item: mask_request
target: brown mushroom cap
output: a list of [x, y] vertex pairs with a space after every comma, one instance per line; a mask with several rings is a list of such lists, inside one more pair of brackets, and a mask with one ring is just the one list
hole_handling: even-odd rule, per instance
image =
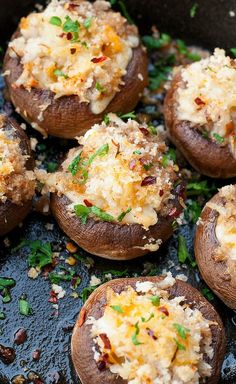
[[[137, 281], [147, 281], [158, 282], [164, 278], [163, 277], [149, 277], [129, 278], [117, 279], [104, 284], [95, 290], [84, 305], [75, 325], [72, 337], [71, 347], [72, 349], [72, 358], [74, 366], [80, 379], [83, 384], [95, 384], [99, 383], [114, 384], [127, 384], [127, 381], [111, 373], [109, 369], [101, 371], [98, 368], [94, 359], [94, 353], [92, 349], [94, 345], [93, 341], [90, 335], [91, 325], [87, 325], [85, 322], [88, 317], [91, 316], [97, 319], [103, 316], [104, 310], [106, 303], [106, 291], [107, 287], [111, 287], [114, 291], [119, 293], [124, 290], [128, 285], [134, 288]], [[212, 337], [212, 342], [214, 353], [212, 360], [206, 360], [212, 367], [212, 376], [207, 381], [208, 384], [216, 384], [219, 379], [221, 366], [225, 351], [225, 334], [222, 321], [213, 306], [194, 288], [188, 284], [176, 279], [174, 286], [170, 287], [168, 291], [172, 297], [185, 296], [187, 302], [193, 308], [200, 310], [204, 317], [209, 320], [213, 321], [217, 324], [211, 325]]]
[[[202, 277], [212, 290], [227, 306], [233, 309], [236, 309], [236, 286], [232, 284], [232, 281], [228, 273], [226, 272], [227, 268], [225, 261], [216, 261], [214, 256], [219, 243], [216, 237], [215, 229], [217, 224], [217, 220], [219, 213], [207, 206], [205, 206], [200, 217], [200, 220], [196, 230], [194, 245], [196, 260]], [[212, 203], [223, 205], [224, 201], [218, 192], [210, 201]]]
[[236, 176], [236, 160], [231, 153], [228, 146], [223, 147], [212, 141], [206, 140], [196, 127], [191, 127], [190, 121], [181, 121], [176, 118], [176, 108], [177, 104], [176, 97], [176, 92], [182, 81], [180, 72], [173, 79], [169, 90], [167, 93], [164, 104], [164, 116], [170, 139], [183, 154], [188, 161], [196, 170], [205, 175], [216, 178], [228, 178]]
[[[4, 61], [4, 71], [10, 71], [10, 74], [5, 77], [8, 92], [10, 99], [21, 115], [28, 123], [35, 123], [48, 134], [58, 137], [70, 139], [83, 134], [95, 124], [101, 122], [105, 114], [112, 112], [128, 113], [136, 107], [142, 93], [148, 82], [147, 65], [148, 64], [146, 51], [141, 44], [137, 48], [133, 49], [133, 56], [127, 68], [127, 72], [123, 79], [124, 84], [120, 86], [120, 92], [118, 92], [104, 111], [100, 114], [93, 114], [88, 103], [80, 102], [79, 97], [75, 95], [65, 96], [55, 99], [54, 94], [51, 90], [32, 88], [30, 92], [22, 86], [18, 88], [11, 87], [22, 74], [23, 68], [19, 57], [14, 58], [10, 57], [8, 48]], [[40, 106], [50, 104], [43, 113], [43, 120], [38, 119], [42, 112]], [[20, 35], [19, 30], [13, 35], [12, 40]]]
[[[104, 258], [116, 260], [127, 260], [142, 256], [150, 251], [144, 248], [145, 244], [149, 244], [148, 239], [152, 239], [151, 244], [153, 243], [153, 239], [157, 240], [160, 239], [164, 242], [172, 235], [173, 231], [172, 225], [175, 219], [174, 217], [170, 216], [163, 217], [161, 216], [158, 217], [158, 222], [147, 230], [143, 228], [140, 224], [129, 224], [131, 225], [95, 220], [90, 217], [84, 225], [76, 215], [72, 216], [68, 209], [70, 202], [66, 196], [59, 196], [53, 193], [51, 200], [51, 210], [59, 225], [66, 234], [82, 248], [90, 253]], [[178, 186], [174, 193], [176, 198], [173, 201], [173, 206], [180, 215], [183, 209], [179, 201], [179, 195], [183, 193], [182, 186]]]
[[[12, 203], [12, 202], [8, 200], [4, 203], [0, 203], [0, 237], [8, 233], [14, 228], [26, 217], [29, 212], [31, 208], [31, 201], [25, 203], [21, 205], [17, 205]], [[23, 153], [29, 156], [29, 157], [26, 163], [26, 169], [31, 171], [34, 167], [34, 161], [32, 157], [31, 149], [29, 140], [22, 128], [13, 120], [5, 116], [4, 129], [7, 131], [12, 131], [12, 136], [20, 139], [20, 146]]]

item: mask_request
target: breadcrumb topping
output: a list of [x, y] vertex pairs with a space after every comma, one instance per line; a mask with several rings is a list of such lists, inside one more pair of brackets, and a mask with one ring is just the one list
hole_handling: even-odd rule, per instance
[[10, 130], [6, 130], [3, 123], [0, 127], [0, 203], [5, 203], [8, 199], [15, 204], [19, 205], [32, 199], [35, 188], [35, 179], [34, 172], [26, 170], [25, 166], [28, 156], [23, 154], [20, 145], [20, 140], [15, 137], [14, 132]]
[[93, 4], [88, 1], [78, 0], [72, 2], [63, 0], [52, 0], [43, 12], [33, 13], [20, 21], [20, 36], [16, 38], [9, 44], [11, 57], [20, 57], [23, 68], [23, 72], [14, 85], [15, 87], [23, 86], [27, 89], [35, 88], [48, 89], [54, 93], [56, 98], [64, 96], [75, 95], [80, 97], [81, 102], [90, 103], [94, 114], [102, 113], [123, 84], [122, 77], [126, 74], [128, 65], [133, 55], [133, 49], [139, 45], [139, 40], [137, 28], [128, 24], [125, 18], [119, 13], [110, 10], [110, 2], [97, 0]]
[[[185, 297], [170, 298], [168, 292], [164, 290], [157, 284], [150, 282], [138, 282], [135, 290], [130, 285], [120, 293], [115, 293], [111, 288], [107, 288], [107, 299], [103, 316], [97, 319], [91, 317], [87, 320], [87, 324], [92, 325], [91, 334], [95, 345], [94, 350], [94, 358], [99, 366], [103, 365], [113, 373], [118, 375], [130, 384], [147, 384], [151, 383], [158, 384], [197, 384], [201, 380], [211, 376], [211, 366], [204, 361], [204, 357], [213, 358], [212, 338], [210, 326], [211, 322], [204, 318], [201, 312], [197, 309], [191, 309], [185, 302]], [[140, 291], [142, 283], [144, 290]]]
[[234, 157], [236, 157], [236, 130], [235, 126], [236, 110], [236, 92], [235, 88], [236, 78], [236, 61], [227, 56], [223, 49], [216, 48], [213, 55], [198, 62], [193, 63], [181, 69], [181, 74], [182, 84], [177, 90], [177, 118], [182, 121], [185, 120], [190, 122], [194, 126], [198, 128], [206, 138], [210, 139], [222, 146], [228, 145]]

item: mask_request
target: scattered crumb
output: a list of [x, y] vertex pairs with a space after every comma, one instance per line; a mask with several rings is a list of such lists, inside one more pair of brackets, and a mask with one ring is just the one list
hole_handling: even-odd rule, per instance
[[28, 277], [32, 279], [36, 279], [39, 275], [40, 274], [40, 270], [36, 268], [33, 267], [29, 269], [28, 273]]
[[235, 11], [231, 10], [229, 12], [229, 16], [233, 18], [234, 16], [235, 18]]
[[94, 275], [92, 275], [90, 281], [90, 286], [93, 286], [91, 287], [99, 285], [102, 283], [101, 279], [97, 277]]
[[38, 145], [38, 140], [35, 138], [31, 137], [30, 140], [30, 146], [32, 151], [35, 151], [36, 149], [37, 143]]
[[186, 282], [187, 282], [188, 278], [186, 275], [182, 274], [178, 274], [177, 276], [176, 274], [176, 279]]
[[54, 224], [50, 223], [46, 223], [45, 226], [46, 229], [50, 231], [52, 231], [54, 228]]
[[62, 287], [56, 284], [52, 284], [52, 289], [55, 293], [56, 294], [58, 299], [62, 299], [65, 296], [66, 292]]

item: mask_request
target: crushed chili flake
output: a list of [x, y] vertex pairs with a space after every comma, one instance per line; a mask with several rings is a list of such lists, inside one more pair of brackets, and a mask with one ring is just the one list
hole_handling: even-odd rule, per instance
[[105, 61], [106, 59], [107, 61], [107, 57], [106, 56], [102, 56], [100, 57], [91, 59], [91, 62], [96, 63], [100, 63]]
[[94, 205], [87, 200], [88, 199], [84, 199], [84, 203], [87, 207], [91, 207]]
[[67, 34], [63, 32], [63, 33], [60, 34], [59, 37], [64, 38]]
[[106, 334], [104, 333], [105, 334], [100, 334], [99, 336], [103, 342], [104, 344], [104, 348], [107, 349], [111, 349], [111, 346], [110, 341]]
[[76, 48], [71, 48], [70, 51], [72, 55], [76, 53]]
[[159, 195], [161, 198], [164, 194], [164, 190], [162, 189], [160, 189], [159, 194]]
[[169, 313], [166, 307], [162, 306], [160, 307], [158, 307], [158, 311], [162, 312], [164, 315], [169, 316]]
[[150, 134], [149, 133], [148, 129], [142, 127], [138, 129], [146, 136]]
[[100, 371], [107, 369], [106, 368], [106, 362], [104, 360], [100, 360], [102, 361], [97, 362], [97, 366]]
[[50, 292], [50, 299], [49, 297], [48, 302], [55, 304], [59, 303], [58, 302], [58, 299], [56, 294], [52, 289]]
[[150, 328], [146, 328], [147, 333], [151, 338], [152, 336], [153, 340], [157, 340], [157, 338], [154, 334], [154, 333]]
[[199, 106], [203, 106], [207, 104], [199, 97], [198, 97], [196, 98], [195, 98], [194, 102], [195, 100], [195, 103]]
[[156, 184], [156, 177], [154, 176], [146, 176], [148, 177], [144, 178], [141, 184], [141, 186], [144, 186]]
[[78, 322], [78, 326], [80, 327], [84, 324], [86, 317], [86, 312], [85, 308], [82, 308], [81, 312], [80, 313], [79, 321]]
[[71, 32], [68, 32], [66, 36], [67, 38], [67, 40], [72, 40], [73, 36]]
[[78, 5], [79, 4], [69, 3], [68, 6], [68, 8], [67, 8], [69, 11], [73, 11]]
[[14, 338], [14, 342], [16, 345], [20, 345], [24, 343], [27, 339], [27, 333], [25, 329], [23, 328], [20, 329], [15, 333]]
[[227, 123], [225, 127], [226, 131], [226, 135], [231, 135], [234, 130], [234, 125], [232, 121], [228, 123]]
[[41, 350], [39, 349], [37, 349], [33, 351], [32, 355], [32, 359], [35, 361], [39, 361], [41, 356]]

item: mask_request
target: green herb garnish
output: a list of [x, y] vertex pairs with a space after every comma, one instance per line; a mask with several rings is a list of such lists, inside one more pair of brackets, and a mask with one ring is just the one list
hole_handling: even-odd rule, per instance
[[89, 166], [90, 165], [91, 165], [94, 160], [97, 156], [102, 157], [103, 157], [108, 154], [109, 150], [109, 144], [105, 144], [103, 145], [91, 156], [87, 162], [85, 160], [84, 164]]
[[74, 177], [76, 175], [79, 169], [79, 164], [81, 160], [82, 150], [73, 160], [69, 166], [68, 169]]
[[217, 143], [222, 144], [224, 141], [224, 137], [223, 137], [220, 135], [216, 133], [213, 133], [213, 136], [217, 142]]
[[24, 295], [20, 298], [19, 303], [19, 308], [20, 314], [27, 317], [32, 315], [33, 313], [33, 311], [29, 304], [25, 295]]
[[216, 189], [214, 185], [211, 187], [208, 186], [208, 182], [205, 180], [197, 182], [189, 182], [187, 185], [187, 194], [188, 196], [205, 195], [207, 196]]
[[136, 115], [134, 111], [131, 112], [126, 114], [121, 115], [123, 114], [118, 114], [118, 115], [122, 120], [131, 119], [136, 119]]
[[107, 213], [101, 209], [95, 206], [89, 207], [79, 204], [80, 205], [75, 205], [74, 208], [76, 214], [81, 220], [82, 224], [86, 224], [87, 220], [89, 215], [92, 214], [97, 217], [103, 221], [111, 222], [115, 220], [114, 217]]
[[68, 75], [66, 75], [63, 71], [56, 69], [57, 70], [53, 70], [55, 71], [53, 72], [55, 76], [60, 77], [65, 77], [63, 78], [68, 79]]
[[151, 313], [149, 317], [146, 319], [143, 317], [141, 317], [142, 322], [145, 323], [149, 322], [153, 317], [154, 319], [154, 313]]
[[123, 314], [124, 312], [122, 308], [120, 307], [122, 306], [116, 305], [112, 306], [110, 306], [112, 309], [119, 313]]
[[103, 119], [104, 122], [107, 126], [110, 122], [110, 120], [108, 115], [105, 115]]
[[0, 320], [5, 320], [6, 316], [4, 312], [0, 312]]
[[159, 306], [160, 304], [160, 296], [156, 295], [152, 295], [154, 296], [150, 297], [150, 299], [153, 305], [155, 306]]
[[149, 125], [148, 127], [150, 132], [152, 133], [150, 134], [157, 135], [157, 128], [154, 126], [153, 125]]
[[88, 30], [91, 26], [92, 21], [92, 17], [88, 17], [84, 22], [83, 24], [86, 29]]
[[181, 235], [179, 235], [178, 238], [178, 259], [180, 263], [184, 263], [187, 261], [189, 261], [191, 266], [194, 267], [196, 266], [196, 262], [193, 261], [188, 251], [188, 250], [185, 238]]
[[119, 2], [118, 0], [118, 3], [121, 9], [123, 16], [127, 19], [128, 23], [132, 25], [133, 24], [135, 24], [128, 12], [125, 4], [124, 1], [120, 0]]
[[143, 344], [137, 340], [137, 336], [138, 336], [140, 332], [139, 325], [138, 326], [139, 322], [138, 322], [133, 326], [135, 327], [135, 331], [133, 335], [132, 336], [132, 340], [133, 344], [137, 346]]
[[164, 34], [164, 33], [160, 35], [160, 38], [156, 38], [152, 36], [147, 35], [143, 36], [142, 40], [145, 46], [150, 50], [159, 49], [169, 45], [172, 39], [171, 38], [168, 34]]
[[29, 256], [28, 257], [28, 265], [31, 267], [43, 268], [45, 266], [52, 263], [52, 251], [51, 246], [49, 242], [44, 243], [39, 240], [38, 240], [31, 242], [29, 245], [31, 252]]
[[176, 42], [178, 51], [187, 58], [192, 61], [197, 61], [201, 60], [201, 56], [197, 54], [190, 52], [185, 43], [183, 40], [177, 39]]
[[153, 163], [148, 163], [150, 164], [144, 164], [143, 166], [146, 171], [150, 170], [153, 166]]
[[57, 170], [58, 166], [58, 164], [54, 162], [49, 162], [47, 165], [47, 171], [51, 173], [55, 172]]
[[98, 82], [97, 81], [95, 86], [97, 90], [101, 93], [105, 93], [106, 92], [106, 88], [102, 87], [100, 83]]
[[211, 301], [214, 300], [214, 295], [210, 289], [206, 287], [201, 290], [201, 291], [203, 295], [207, 298], [207, 300]]
[[68, 33], [69, 32], [74, 33], [78, 33], [79, 31], [79, 27], [80, 25], [78, 21], [74, 21], [69, 17], [71, 16], [66, 16], [65, 20], [66, 20], [63, 25], [63, 31]]
[[143, 153], [139, 150], [136, 150], [132, 153], [134, 154], [141, 155]]
[[121, 222], [128, 213], [131, 212], [132, 208], [128, 208], [128, 209], [120, 214], [117, 219], [118, 222]]
[[184, 213], [187, 220], [194, 223], [198, 223], [197, 222], [201, 214], [202, 209], [200, 204], [195, 200], [187, 200], [187, 208]]
[[58, 16], [53, 16], [52, 18], [51, 16], [50, 23], [51, 24], [56, 26], [60, 26], [58, 27], [62, 26], [62, 22], [61, 18], [57, 17]]
[[124, 277], [128, 276], [128, 270], [126, 269], [122, 271], [116, 270], [111, 270], [105, 271], [102, 273], [107, 274], [111, 274], [113, 276], [122, 277], [126, 276]]
[[179, 343], [177, 339], [174, 338], [174, 340], [179, 350], [181, 350], [185, 351], [186, 350], [185, 346], [184, 346], [180, 343]]
[[11, 278], [0, 277], [0, 289], [7, 288], [13, 288], [15, 285], [15, 280]]
[[180, 325], [181, 324], [175, 323], [173, 325], [174, 329], [175, 328], [179, 335], [182, 339], [186, 339], [187, 338], [187, 334], [190, 333], [190, 329], [189, 329], [185, 327]]
[[83, 303], [87, 300], [90, 295], [98, 286], [99, 285], [95, 286], [85, 287], [82, 291], [79, 297], [82, 299]]
[[149, 89], [153, 91], [159, 89], [163, 82], [167, 81], [170, 74], [176, 62], [176, 58], [174, 54], [170, 54], [165, 58], [161, 58], [155, 62], [154, 68], [152, 68], [149, 72]]
[[190, 17], [193, 18], [195, 17], [197, 10], [199, 6], [199, 4], [198, 3], [194, 3], [190, 11]]
[[169, 161], [173, 161], [175, 164], [176, 158], [176, 153], [174, 149], [173, 148], [169, 148], [169, 149], [167, 153], [163, 155], [162, 162], [163, 167], [166, 168], [168, 165]]

